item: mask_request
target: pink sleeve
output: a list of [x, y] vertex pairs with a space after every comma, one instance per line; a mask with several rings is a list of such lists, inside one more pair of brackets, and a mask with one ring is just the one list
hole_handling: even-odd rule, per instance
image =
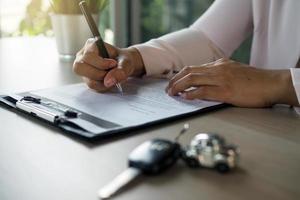
[[146, 69], [147, 75], [171, 75], [174, 71], [178, 71], [185, 66], [194, 65], [199, 65], [216, 60], [216, 59], [224, 56], [229, 57], [231, 54], [247, 36], [251, 29], [252, 19], [251, 12], [252, 14], [251, 0], [216, 0], [208, 10], [190, 27], [173, 33], [168, 34], [157, 39], [153, 39], [146, 43], [134, 46], [141, 53]]
[[184, 66], [197, 65], [203, 64], [214, 60], [223, 56], [223, 55], [204, 34], [198, 31], [191, 29], [185, 29], [164, 36], [160, 38], [152, 40], [144, 44], [133, 46], [138, 49], [142, 56], [145, 66], [146, 70], [146, 74], [150, 76], [156, 75], [160, 75], [167, 76], [172, 75], [174, 71], [180, 71]]

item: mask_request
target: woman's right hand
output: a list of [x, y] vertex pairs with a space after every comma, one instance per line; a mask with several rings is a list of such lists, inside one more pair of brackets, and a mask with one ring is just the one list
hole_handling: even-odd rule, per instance
[[125, 81], [131, 76], [142, 76], [145, 72], [143, 61], [141, 56], [137, 49], [131, 47], [123, 49], [118, 48], [108, 44], [105, 44], [106, 47], [110, 56], [109, 60], [100, 56], [99, 57], [99, 52], [94, 39], [89, 39], [86, 43], [84, 47], [77, 53], [76, 58], [73, 65], [73, 69], [76, 74], [80, 75], [90, 88], [98, 92], [104, 92], [113, 87], [118, 83]]

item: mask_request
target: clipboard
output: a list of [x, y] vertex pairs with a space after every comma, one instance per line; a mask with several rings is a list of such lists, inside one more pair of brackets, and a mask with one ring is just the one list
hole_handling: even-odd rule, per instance
[[[14, 111], [25, 113], [26, 115], [30, 115], [64, 131], [64, 132], [74, 134], [83, 138], [92, 140], [110, 137], [128, 133], [128, 132], [133, 130], [184, 117], [185, 116], [190, 116], [191, 114], [202, 113], [224, 107], [224, 104], [216, 102], [209, 103], [208, 106], [201, 107], [185, 112], [181, 112], [177, 114], [167, 114], [159, 118], [145, 120], [141, 120], [138, 122], [124, 125], [115, 121], [109, 120], [104, 116], [100, 117], [94, 115], [89, 112], [86, 112], [84, 109], [75, 107], [71, 105], [67, 105], [62, 102], [48, 98], [47, 95], [37, 95], [33, 92], [24, 92], [24, 93], [5, 95], [0, 95], [0, 104], [10, 108]], [[160, 85], [165, 85], [166, 81], [156, 79], [138, 80], [134, 79], [134, 80], [129, 81], [128, 85], [122, 86], [127, 90], [135, 85], [139, 86], [143, 92], [148, 94], [147, 89], [153, 92], [153, 88], [157, 91], [164, 90]], [[52, 88], [43, 90], [44, 92], [51, 91], [69, 91], [71, 93], [75, 93], [80, 89], [94, 95], [95, 92], [90, 90], [83, 84], [74, 84], [60, 87], [56, 89]], [[98, 94], [100, 98], [106, 98], [110, 99], [119, 98], [116, 94]], [[128, 113], [128, 115], [138, 112], [134, 110], [132, 113]], [[151, 83], [155, 83], [153, 87], [151, 87]], [[154, 110], [158, 108], [149, 108]]]

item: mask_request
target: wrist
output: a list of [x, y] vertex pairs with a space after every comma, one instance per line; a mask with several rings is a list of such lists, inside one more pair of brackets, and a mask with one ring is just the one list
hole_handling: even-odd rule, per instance
[[299, 106], [299, 104], [296, 93], [293, 83], [290, 70], [278, 70], [275, 75], [275, 81], [274, 83], [278, 90], [277, 91], [277, 101], [276, 103], [292, 105], [293, 106]]
[[127, 49], [130, 55], [132, 63], [132, 65], [134, 69], [132, 76], [143, 76], [146, 72], [144, 64], [144, 62], [140, 53], [137, 49], [133, 47], [131, 47], [127, 48]]

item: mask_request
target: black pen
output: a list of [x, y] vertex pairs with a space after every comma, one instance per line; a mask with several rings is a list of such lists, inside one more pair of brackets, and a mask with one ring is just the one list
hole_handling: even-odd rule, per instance
[[[86, 1], [81, 1], [79, 4], [81, 11], [85, 17], [86, 20], [93, 35], [96, 41], [96, 44], [99, 51], [99, 55], [104, 58], [110, 58], [109, 55], [109, 54], [106, 48], [100, 33], [94, 20], [87, 6], [87, 5]], [[116, 83], [116, 86], [121, 94], [123, 94], [123, 90], [121, 85], [120, 83]]]

